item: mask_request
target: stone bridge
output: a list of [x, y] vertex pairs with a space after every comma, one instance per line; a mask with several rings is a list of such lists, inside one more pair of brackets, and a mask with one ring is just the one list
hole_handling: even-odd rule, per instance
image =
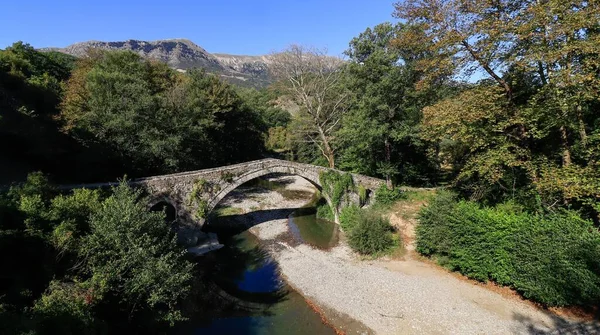
[[[133, 186], [141, 186], [149, 192], [149, 208], [160, 209], [166, 208], [168, 218], [179, 223], [177, 228], [180, 241], [188, 245], [196, 245], [203, 237], [201, 229], [208, 215], [226, 195], [241, 185], [255, 178], [274, 173], [280, 173], [299, 176], [307, 180], [320, 190], [322, 189], [319, 176], [323, 172], [330, 171], [331, 169], [319, 166], [276, 159], [264, 159], [222, 167], [136, 179], [129, 182]], [[365, 189], [368, 198], [372, 198], [376, 191], [385, 181], [367, 176], [356, 174], [351, 174], [355, 186], [361, 185]], [[77, 186], [90, 188], [111, 186], [117, 183], [102, 183], [98, 184], [86, 184]], [[346, 204], [350, 202], [357, 203], [359, 199], [356, 193], [347, 198]], [[332, 206], [337, 222], [339, 209]], [[330, 206], [332, 202], [324, 195]]]

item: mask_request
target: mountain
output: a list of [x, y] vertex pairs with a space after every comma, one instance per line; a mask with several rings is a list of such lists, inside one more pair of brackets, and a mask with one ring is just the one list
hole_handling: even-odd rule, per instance
[[132, 51], [146, 58], [159, 60], [166, 63], [172, 68], [183, 71], [193, 68], [203, 68], [210, 72], [217, 74], [231, 82], [244, 86], [264, 87], [272, 81], [269, 75], [269, 56], [249, 56], [222, 54], [211, 54], [188, 39], [170, 39], [168, 40], [148, 41], [132, 40], [113, 42], [91, 41], [76, 43], [64, 48], [46, 48], [41, 50], [50, 51], [57, 51], [78, 57], [84, 56], [89, 49], [114, 50], [127, 50]]

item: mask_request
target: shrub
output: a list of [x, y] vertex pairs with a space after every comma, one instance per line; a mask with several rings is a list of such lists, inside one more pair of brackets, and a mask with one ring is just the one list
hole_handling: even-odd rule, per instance
[[368, 199], [367, 190], [363, 185], [358, 185], [358, 192], [360, 204], [362, 206], [366, 204]]
[[456, 205], [456, 195], [447, 191], [440, 191], [432, 200], [427, 207], [422, 210], [419, 215], [419, 224], [416, 228], [416, 241], [417, 251], [422, 254], [429, 256], [435, 253], [447, 254], [449, 251], [448, 240], [450, 232], [448, 228], [449, 224], [452, 219], [451, 215], [452, 211]]
[[317, 207], [317, 212], [316, 214], [317, 218], [323, 219], [331, 221], [334, 221], [334, 215], [331, 208], [327, 203], [328, 202], [321, 202]]
[[375, 196], [376, 204], [383, 206], [387, 206], [391, 205], [397, 201], [404, 198], [403, 192], [398, 188], [394, 188], [390, 189], [385, 185], [381, 185], [377, 191]]
[[37, 323], [38, 333], [43, 334], [93, 334], [102, 332], [95, 328], [99, 326], [94, 319], [91, 307], [91, 295], [81, 288], [74, 284], [61, 283], [57, 281], [52, 281], [49, 286], [48, 290], [35, 304], [33, 308], [33, 314]]
[[393, 247], [395, 242], [392, 236], [392, 228], [388, 220], [377, 213], [372, 211], [366, 211], [360, 211], [360, 215], [355, 227], [350, 231], [349, 238], [349, 244], [354, 250], [363, 255], [376, 255], [386, 251]]
[[81, 254], [85, 258], [89, 272], [94, 275], [87, 281], [92, 291], [105, 297], [118, 296], [122, 308], [129, 311], [129, 318], [141, 322], [157, 321], [172, 324], [177, 320], [182, 319], [179, 302], [191, 289], [191, 276], [193, 265], [185, 261], [183, 249], [176, 244], [176, 238], [168, 226], [164, 224], [165, 218], [163, 212], [149, 212], [144, 201], [140, 200], [140, 191], [132, 189], [123, 182], [119, 186], [112, 189], [113, 194], [103, 202], [101, 208], [90, 217], [91, 233], [85, 238]]
[[457, 201], [455, 196], [447, 192], [442, 192], [422, 211], [417, 229], [417, 252], [445, 261], [443, 265], [480, 281], [492, 280], [500, 284], [511, 286], [525, 297], [550, 306], [596, 303], [600, 300], [600, 234], [590, 221], [583, 220], [577, 213], [571, 211], [548, 215], [531, 214], [512, 204], [505, 204], [495, 207], [481, 207], [475, 203], [466, 201]]
[[350, 232], [356, 226], [360, 219], [361, 215], [361, 210], [357, 205], [352, 205], [342, 209], [340, 213], [340, 225], [342, 229], [346, 232]]
[[336, 171], [330, 171], [325, 172], [321, 172], [319, 176], [319, 180], [322, 186], [322, 190], [323, 194], [329, 196], [333, 206], [336, 208], [339, 207], [342, 200], [350, 191], [354, 190], [354, 183], [351, 175], [346, 173], [345, 174], [341, 174]]
[[233, 173], [229, 172], [224, 172], [222, 173], [221, 174], [221, 179], [226, 182], [228, 183], [232, 183], [235, 176]]

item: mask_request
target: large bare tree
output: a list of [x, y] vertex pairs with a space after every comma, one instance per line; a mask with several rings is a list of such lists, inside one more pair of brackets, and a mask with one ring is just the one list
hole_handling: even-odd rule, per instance
[[324, 50], [315, 49], [297, 45], [292, 45], [283, 51], [270, 55], [270, 67], [272, 74], [278, 81], [285, 94], [301, 107], [298, 117], [300, 127], [295, 131], [299, 132], [295, 137], [312, 143], [319, 149], [331, 168], [335, 168], [335, 139], [334, 132], [339, 126], [341, 117], [347, 106], [346, 100], [347, 96], [341, 87], [340, 82], [343, 61], [339, 58], [328, 56]]

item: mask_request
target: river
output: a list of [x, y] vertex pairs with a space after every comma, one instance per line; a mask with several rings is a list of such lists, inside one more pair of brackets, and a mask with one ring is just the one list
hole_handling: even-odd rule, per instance
[[[211, 218], [210, 228], [217, 233], [224, 247], [198, 259], [199, 265], [204, 269], [211, 269], [200, 280], [209, 282], [214, 295], [214, 306], [223, 305], [222, 299], [227, 301], [229, 308], [218, 308], [205, 314], [199, 313], [197, 318], [193, 318], [177, 329], [178, 334], [336, 334], [335, 330], [311, 303], [289, 285], [281, 275], [277, 264], [269, 254], [264, 243], [247, 230], [252, 220], [250, 216], [242, 213]], [[338, 229], [335, 223], [316, 218], [315, 206], [318, 199], [306, 193], [290, 192], [285, 190], [285, 184], [261, 179], [248, 185], [237, 194], [238, 198], [258, 190], [277, 190], [287, 200], [304, 198], [303, 202], [307, 204], [301, 208], [274, 213], [283, 218], [289, 216], [288, 227], [292, 237], [298, 243], [305, 243], [324, 250], [338, 243]]]

